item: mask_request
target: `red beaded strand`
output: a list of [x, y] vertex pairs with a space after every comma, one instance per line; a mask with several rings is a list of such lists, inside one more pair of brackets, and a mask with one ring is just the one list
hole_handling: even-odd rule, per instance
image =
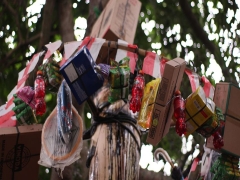
[[131, 95], [132, 95], [131, 99], [129, 103], [130, 109], [131, 111], [132, 109], [133, 113], [141, 111], [140, 110], [141, 106], [141, 102], [143, 95], [145, 84], [145, 80], [143, 74], [143, 72], [144, 71], [140, 70], [138, 75], [135, 78], [133, 84], [132, 91]]
[[36, 106], [35, 104], [35, 109], [36, 115], [43, 115], [46, 111], [46, 104], [44, 99], [45, 95], [45, 84], [43, 76], [43, 72], [41, 71], [37, 71], [37, 76], [34, 83], [35, 96]]
[[186, 129], [185, 116], [186, 118], [185, 111], [185, 102], [181, 95], [181, 93], [179, 90], [175, 92], [174, 105], [174, 116], [176, 119], [176, 123], [175, 127], [176, 133], [180, 136], [181, 136], [186, 133]]

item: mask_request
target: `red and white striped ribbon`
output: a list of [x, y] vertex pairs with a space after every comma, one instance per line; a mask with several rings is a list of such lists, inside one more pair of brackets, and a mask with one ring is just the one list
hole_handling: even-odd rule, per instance
[[201, 175], [204, 179], [205, 180], [207, 179], [207, 175], [210, 169], [211, 165], [212, 157], [213, 153], [213, 149], [212, 151], [209, 147], [208, 149], [204, 144], [203, 148], [204, 146], [204, 153], [201, 160], [202, 160], [201, 167]]
[[[197, 156], [193, 161], [191, 166], [190, 173], [189, 174], [192, 172], [196, 171], [197, 169], [197, 167], [199, 163], [200, 160]], [[183, 180], [190, 180], [189, 177], [187, 177]], [[189, 176], [189, 175], [188, 175], [188, 176]]]
[[64, 52], [62, 60], [61, 59], [60, 66], [61, 66], [69, 59], [76, 50], [82, 43], [82, 41], [74, 41], [72, 42], [64, 43]]
[[83, 41], [75, 41], [67, 44], [65, 45], [64, 43], [64, 55], [61, 63], [60, 64], [61, 67], [69, 58], [75, 51], [76, 53], [81, 50], [83, 46], [87, 46], [88, 49], [94, 61], [96, 61], [96, 60], [98, 56], [100, 51], [103, 44], [106, 40], [105, 39], [97, 38], [86, 37]]
[[[134, 73], [135, 68], [137, 60], [138, 60], [138, 55], [136, 53], [121, 49], [118, 49], [117, 52], [115, 59], [115, 61], [119, 62], [121, 60], [126, 57], [129, 57], [130, 59], [129, 65], [130, 69], [130, 72], [133, 73]], [[120, 39], [119, 38], [118, 43], [119, 45], [135, 49], [139, 48], [135, 45], [128, 44], [127, 42]]]
[[[39, 60], [39, 58], [42, 54], [44, 52], [40, 52], [36, 54], [35, 54], [30, 61], [26, 66], [18, 75], [18, 82], [17, 84], [9, 94], [8, 93], [7, 100], [8, 100], [7, 103], [1, 106], [0, 117], [0, 127], [13, 126], [17, 125], [16, 124], [16, 118], [14, 115], [13, 117], [14, 113], [11, 109], [15, 106], [13, 102], [14, 98], [13, 99], [13, 94], [15, 94], [19, 91], [18, 90], [25, 86], [25, 83], [30, 73], [33, 71], [37, 64]], [[9, 119], [9, 123], [8, 121]]]
[[23, 70], [19, 72], [18, 76], [18, 80], [17, 84], [14, 88], [9, 94], [7, 97], [8, 103], [7, 101], [6, 108], [8, 108], [13, 102], [13, 94], [16, 94], [20, 88], [24, 87], [26, 81], [29, 75], [29, 73], [31, 73], [33, 71], [37, 64], [39, 60], [40, 56], [44, 52], [40, 52], [36, 54], [35, 54], [30, 61]]
[[98, 56], [102, 46], [106, 40], [105, 39], [97, 38], [92, 38], [88, 44], [87, 48], [88, 48], [91, 55], [94, 61], [96, 62], [96, 60]]
[[[200, 85], [199, 79], [199, 75], [193, 71], [189, 69], [185, 69], [185, 73], [188, 75], [190, 82], [192, 90], [192, 92], [195, 92], [196, 90]], [[208, 99], [209, 98], [213, 99], [215, 89], [213, 85], [210, 82], [205, 76], [202, 76], [201, 78], [201, 82], [202, 81], [204, 85], [203, 84], [203, 89], [205, 93], [205, 95]]]
[[62, 41], [60, 40], [57, 41], [52, 43], [50, 43], [44, 46], [47, 48], [47, 51], [45, 55], [44, 59], [48, 59], [53, 53], [57, 51], [57, 48], [58, 50], [61, 45], [62, 45]]
[[202, 76], [201, 80], [204, 84], [203, 89], [205, 93], [206, 97], [213, 99], [214, 95], [215, 87], [214, 89], [214, 85], [213, 87], [211, 83], [205, 76]]
[[200, 83], [199, 82], [199, 78], [198, 74], [193, 71], [192, 71], [189, 69], [185, 69], [185, 73], [188, 75], [190, 82], [192, 90], [192, 92], [195, 92], [198, 87], [199, 87]]
[[146, 55], [144, 59], [143, 66], [143, 72], [156, 78], [162, 77], [164, 71], [165, 63], [168, 61], [163, 58], [160, 58], [159, 55], [153, 52], [147, 51]]
[[6, 108], [6, 104], [2, 105], [0, 108], [0, 127], [11, 127], [16, 126], [16, 117], [13, 115], [15, 114], [13, 110], [12, 112], [12, 108], [15, 106], [14, 103], [12, 103], [7, 107], [9, 108]]

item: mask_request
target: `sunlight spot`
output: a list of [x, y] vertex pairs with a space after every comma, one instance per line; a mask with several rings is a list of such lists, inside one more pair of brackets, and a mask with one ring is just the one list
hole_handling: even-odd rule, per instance
[[180, 34], [177, 34], [175, 38], [176, 41], [179, 41], [181, 37]]
[[14, 44], [10, 43], [12, 44], [9, 44], [8, 47], [9, 49], [13, 49], [14, 48]]
[[204, 64], [201, 64], [201, 73], [204, 74], [205, 74], [205, 68]]
[[148, 37], [147, 40], [149, 42], [153, 41], [152, 40], [151, 37]]
[[87, 118], [90, 119], [92, 118], [91, 112], [90, 114], [88, 111], [87, 116]]
[[77, 8], [77, 3], [73, 3], [73, 8]]
[[234, 46], [233, 52], [233, 56], [236, 57], [240, 57], [240, 52], [239, 48], [235, 47]]
[[166, 37], [170, 37], [172, 35], [172, 31], [170, 30], [169, 30], [166, 35], [168, 36]]
[[191, 155], [188, 156], [188, 161], [191, 161], [193, 157], [192, 153]]
[[46, 167], [45, 171], [48, 175], [49, 172], [49, 169], [47, 168]]
[[34, 22], [32, 23], [37, 23], [38, 18], [36, 17], [38, 16], [34, 16], [30, 18], [29, 17], [29, 21]]
[[147, 37], [149, 35], [149, 31], [145, 29], [144, 32]]
[[175, 34], [177, 33], [178, 35], [180, 32], [180, 28], [182, 27], [178, 24], [176, 24], [173, 26], [173, 30], [172, 30], [174, 35]]
[[82, 17], [78, 17], [75, 21], [74, 29], [74, 33], [77, 40], [79, 41], [83, 39], [86, 31], [87, 25], [87, 21], [86, 19]]
[[74, 29], [80, 28], [81, 29], [86, 29], [87, 27], [87, 20], [83, 17], [79, 17], [75, 20], [75, 24]]
[[221, 2], [218, 2], [217, 4], [217, 8], [222, 9], [223, 9], [223, 4], [222, 6]]
[[227, 20], [226, 20], [228, 24], [229, 24], [232, 19], [234, 16], [234, 11], [230, 9], [228, 9], [227, 14]]
[[186, 137], [183, 136], [182, 139], [182, 146], [181, 151], [184, 155], [185, 154], [187, 153], [186, 144]]
[[182, 48], [179, 42], [176, 47], [176, 51], [179, 52], [183, 51], [182, 50]]
[[164, 164], [162, 160], [158, 162], [151, 162], [148, 167], [147, 169], [150, 171], [159, 172], [164, 166]]
[[215, 83], [218, 83], [221, 79], [222, 75], [223, 76], [221, 67], [216, 63], [216, 60], [215, 60], [213, 55], [211, 55], [210, 59], [210, 63], [209, 67], [206, 72], [206, 76], [210, 76], [212, 73], [212, 77], [215, 81]]
[[31, 53], [34, 53], [35, 52], [35, 48], [33, 46], [29, 46], [29, 49]]
[[164, 168], [164, 173], [165, 175], [170, 176], [171, 174], [171, 165], [167, 162], [166, 161]]
[[[235, 72], [235, 74], [234, 74], [236, 78], [236, 81], [239, 82], [240, 78], [239, 79], [239, 74], [240, 73]], [[237, 71], [239, 72], [239, 70]]]
[[38, 0], [36, 1], [28, 7], [27, 7], [26, 11], [28, 12], [27, 16], [30, 17], [30, 15], [32, 15], [36, 13], [41, 13], [41, 10], [43, 6], [46, 2], [46, 0]]
[[152, 162], [153, 162], [153, 155], [152, 151], [153, 147], [152, 145], [145, 145], [143, 144], [141, 148], [141, 153], [142, 155], [145, 154], [143, 155], [145, 156], [141, 156], [139, 163], [142, 168], [145, 169], [148, 165], [149, 164]]
[[208, 8], [212, 8], [213, 6], [213, 2], [212, 1], [208, 1], [207, 4]]

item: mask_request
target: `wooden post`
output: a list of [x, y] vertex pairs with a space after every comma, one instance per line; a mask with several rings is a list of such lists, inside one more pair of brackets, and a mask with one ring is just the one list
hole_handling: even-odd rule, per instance
[[94, 154], [91, 160], [89, 172], [89, 180], [107, 180], [114, 179], [112, 180], [118, 179], [123, 180], [121, 179], [128, 180], [139, 180], [139, 173], [140, 165], [139, 167], [140, 153], [140, 135], [138, 131], [134, 128], [132, 124], [126, 123], [121, 123], [128, 127], [134, 135], [136, 139], [134, 140], [133, 136], [122, 126], [118, 123], [109, 123], [107, 124], [102, 124], [98, 126], [94, 134], [91, 139], [91, 143], [90, 154], [92, 150]]

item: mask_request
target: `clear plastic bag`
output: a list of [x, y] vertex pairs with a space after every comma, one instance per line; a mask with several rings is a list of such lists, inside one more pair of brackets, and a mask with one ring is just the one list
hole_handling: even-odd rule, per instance
[[61, 138], [57, 124], [57, 107], [54, 109], [45, 122], [43, 127], [42, 134], [42, 144], [40, 156], [40, 160], [38, 161], [38, 165], [39, 164], [46, 167], [51, 167], [56, 168], [56, 169], [59, 173], [59, 174], [62, 178], [62, 172], [66, 166], [68, 166], [80, 158], [80, 154], [82, 147], [83, 142], [82, 138], [83, 128], [82, 119], [75, 108], [72, 105], [72, 126], [71, 130], [70, 139], [68, 143], [64, 143], [61, 139]]

